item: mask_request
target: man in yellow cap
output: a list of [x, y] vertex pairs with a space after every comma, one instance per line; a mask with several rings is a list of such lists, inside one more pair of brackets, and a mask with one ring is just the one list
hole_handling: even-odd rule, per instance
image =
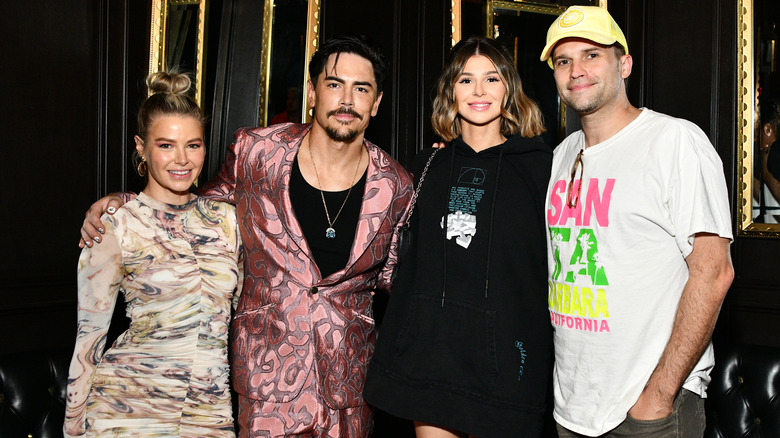
[[554, 414], [561, 437], [594, 436], [625, 437], [701, 437], [704, 429], [703, 400], [714, 360], [710, 339], [722, 302], [734, 276], [729, 250], [732, 237], [729, 205], [721, 161], [705, 134], [694, 123], [630, 105], [624, 80], [631, 74], [633, 62], [625, 36], [605, 8], [572, 6], [551, 25], [541, 59], [551, 65], [561, 100], [579, 113], [583, 129], [568, 136], [555, 151], [546, 209], [549, 232], [549, 308], [555, 332]]

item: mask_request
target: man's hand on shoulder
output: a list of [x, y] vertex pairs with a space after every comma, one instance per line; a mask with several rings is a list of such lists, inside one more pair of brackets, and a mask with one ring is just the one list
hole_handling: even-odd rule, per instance
[[93, 242], [100, 243], [102, 239], [101, 236], [105, 231], [101, 219], [102, 213], [114, 214], [118, 208], [124, 204], [123, 200], [119, 196], [113, 195], [107, 195], [96, 202], [87, 210], [81, 230], [81, 237], [79, 243], [79, 248], [92, 247]]

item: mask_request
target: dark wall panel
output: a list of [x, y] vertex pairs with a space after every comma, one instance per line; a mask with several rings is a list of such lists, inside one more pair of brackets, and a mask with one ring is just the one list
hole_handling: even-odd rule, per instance
[[396, 2], [398, 25], [395, 47], [397, 62], [395, 66], [394, 84], [397, 90], [397, 96], [391, 109], [396, 116], [393, 156], [408, 167], [418, 150], [430, 146], [435, 140], [430, 121], [435, 83], [441, 72], [445, 57], [451, 45], [449, 1], [419, 2], [406, 0]]
[[0, 199], [3, 257], [0, 269], [0, 352], [11, 352], [72, 345], [75, 339], [77, 243], [85, 209], [108, 189], [117, 190], [126, 186], [128, 142], [135, 127], [126, 109], [138, 103], [137, 79], [142, 82], [146, 69], [148, 9], [122, 1], [67, 1], [53, 2], [34, 0], [3, 8], [0, 42], [4, 59], [0, 66], [3, 131], [5, 144], [3, 158], [0, 162]]
[[[322, 2], [321, 32], [320, 37], [322, 41], [335, 35], [344, 34], [361, 34], [366, 36], [379, 46], [386, 58], [389, 66], [394, 66], [397, 61], [394, 56], [393, 46], [394, 40], [394, 26], [395, 22], [393, 1], [367, 2], [356, 8], [354, 1], [346, 0], [328, 0]], [[371, 121], [366, 134], [366, 138], [386, 150], [390, 150], [392, 142], [393, 115], [390, 104], [395, 97], [396, 90], [390, 85], [393, 78], [389, 77], [384, 84], [383, 99], [377, 115]], [[382, 17], [382, 19], [372, 19], [368, 17]]]
[[[0, 279], [18, 281], [22, 284], [39, 283], [45, 278], [63, 280], [75, 271], [58, 262], [65, 257], [74, 261], [79, 249], [74, 245], [79, 218], [63, 214], [92, 193], [95, 182], [90, 176], [95, 157], [83, 154], [94, 145], [97, 120], [94, 106], [96, 93], [93, 85], [96, 81], [95, 10], [87, 2], [73, 0], [54, 3], [43, 1], [23, 2], [19, 8], [4, 8], [0, 42], [4, 59], [0, 65], [0, 95], [3, 101], [2, 112], [4, 145], [0, 183], [2, 194], [0, 198], [2, 237], [5, 258], [0, 267]], [[67, 227], [71, 230], [70, 239], [61, 231]], [[7, 299], [7, 289], [2, 288], [2, 299]]]
[[[679, 2], [671, 0], [656, 0], [649, 3], [648, 12], [653, 18], [653, 27], [648, 30], [646, 52], [647, 64], [652, 69], [647, 79], [651, 87], [647, 102], [652, 109], [689, 120], [695, 123], [713, 138], [711, 126], [714, 121], [709, 110], [713, 102], [714, 82], [717, 78], [714, 57], [719, 41], [712, 39], [713, 10], [718, 4], [710, 0], [691, 0], [686, 3], [686, 10], [696, 11], [700, 18], [695, 26], [690, 26], [692, 17], [679, 11]], [[685, 35], [682, 39], [678, 29], [685, 29]]]
[[207, 54], [208, 63], [213, 70], [213, 83], [207, 91], [211, 93], [208, 100], [212, 104], [204, 109], [211, 114], [209, 150], [203, 176], [206, 181], [215, 176], [229, 146], [233, 141], [233, 133], [238, 129], [245, 126], [253, 127], [258, 125], [259, 111], [259, 88], [260, 82], [264, 2], [249, 0], [223, 0], [212, 5], [215, 9], [220, 8], [219, 19], [212, 20], [213, 25], [210, 29], [209, 38], [217, 39], [208, 43], [213, 52]]
[[52, 3], [40, 0], [19, 3], [13, 8], [4, 7], [0, 36], [3, 58], [0, 68], [0, 97], [4, 103], [0, 107], [0, 117], [3, 121], [3, 158], [0, 163], [0, 223], [3, 260], [0, 264], [0, 341], [0, 353], [68, 342], [66, 338], [47, 332], [53, 325], [70, 329], [69, 334], [75, 337], [75, 271], [78, 254], [77, 232], [83, 213], [77, 214], [93, 195], [96, 182], [91, 171], [94, 167], [97, 117], [95, 107], [97, 72], [96, 55], [97, 17], [95, 3], [73, 0]]

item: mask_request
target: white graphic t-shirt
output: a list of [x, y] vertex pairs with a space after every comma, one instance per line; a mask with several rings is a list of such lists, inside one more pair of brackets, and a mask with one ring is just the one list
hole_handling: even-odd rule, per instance
[[[567, 190], [577, 155], [585, 145], [582, 131], [572, 134], [556, 149], [547, 197], [549, 288], [549, 312], [555, 332], [554, 417], [559, 424], [578, 433], [594, 436], [602, 434], [619, 425], [638, 398], [656, 365], [669, 338], [678, 301], [688, 277], [688, 270], [684, 259], [692, 250], [694, 233], [705, 232], [732, 239], [729, 205], [721, 160], [703, 132], [690, 122], [644, 109], [637, 119], [606, 141], [585, 149], [582, 155], [582, 181], [579, 169], [572, 184], [572, 199], [579, 198], [575, 208], [567, 207]], [[711, 344], [683, 386], [704, 397], [713, 360]]]

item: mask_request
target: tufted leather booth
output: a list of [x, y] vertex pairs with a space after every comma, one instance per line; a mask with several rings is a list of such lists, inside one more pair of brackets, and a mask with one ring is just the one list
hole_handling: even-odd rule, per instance
[[767, 438], [780, 438], [780, 349], [736, 344], [719, 344], [715, 343], [716, 364], [711, 374], [712, 380], [708, 388], [706, 401], [707, 413], [707, 423], [706, 438], [756, 437]]
[[[706, 400], [707, 418], [706, 438], [780, 438], [780, 349], [724, 343], [715, 345], [716, 362]], [[9, 355], [0, 355], [0, 438], [35, 437], [45, 438], [62, 436], [62, 427], [64, 415], [67, 375], [72, 349]]]
[[0, 438], [32, 437], [37, 438], [61, 437], [64, 415], [68, 367], [72, 353], [71, 349], [8, 355], [0, 355]]

